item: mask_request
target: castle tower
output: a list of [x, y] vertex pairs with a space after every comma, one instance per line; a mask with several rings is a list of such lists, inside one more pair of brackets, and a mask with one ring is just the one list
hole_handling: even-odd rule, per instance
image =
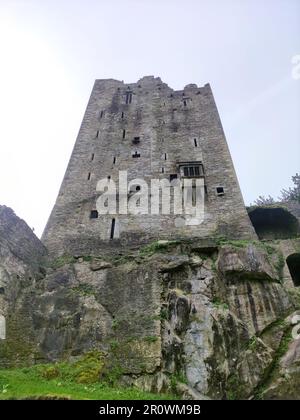
[[[194, 84], [187, 85], [182, 91], [174, 91], [158, 78], [149, 75], [130, 85], [113, 79], [96, 80], [91, 95], [75, 145], [54, 207], [42, 237], [43, 241], [54, 254], [68, 253], [83, 254], [109, 247], [136, 245], [158, 239], [168, 239], [223, 236], [234, 239], [255, 238], [255, 234], [247, 214], [210, 85], [199, 88]], [[191, 223], [185, 215], [171, 214], [139, 214], [98, 214], [96, 203], [100, 193], [95, 190], [99, 180], [106, 179], [118, 183], [120, 171], [127, 171], [128, 183], [137, 177], [150, 185], [152, 179], [182, 180], [186, 178], [203, 179], [204, 219], [199, 224]], [[125, 195], [129, 198], [140, 191], [140, 185], [131, 184]], [[149, 191], [149, 209], [152, 195]]]

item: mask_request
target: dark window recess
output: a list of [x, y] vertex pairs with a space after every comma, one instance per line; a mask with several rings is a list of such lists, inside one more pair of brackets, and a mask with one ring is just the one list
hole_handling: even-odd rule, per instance
[[136, 186], [136, 191], [140, 191], [141, 190], [141, 186], [139, 185]]
[[177, 175], [177, 174], [171, 174], [170, 177], [170, 182], [174, 180], [175, 178], [176, 180], [178, 176]]
[[99, 218], [98, 217], [98, 211], [96, 210], [92, 210], [90, 214], [90, 218], [93, 219]]
[[295, 288], [300, 286], [300, 253], [296, 253], [289, 255], [286, 260]]
[[198, 147], [197, 139], [195, 137], [194, 139], [194, 146], [197, 147]]
[[94, 153], [92, 153], [91, 157], [91, 161], [95, 160], [94, 159]]
[[103, 117], [104, 113], [102, 110], [100, 113], [100, 119]]
[[183, 168], [183, 172], [185, 177], [199, 177], [203, 175], [204, 174], [202, 165], [192, 165], [190, 166], [186, 166]]
[[164, 173], [164, 167], [162, 167], [161, 170], [162, 173]]
[[110, 174], [107, 178], [109, 181], [111, 178]]
[[187, 101], [185, 99], [183, 102], [184, 106], [187, 106]]
[[137, 150], [133, 155], [132, 153], [132, 157], [135, 158], [140, 158], [140, 153], [137, 153]]
[[206, 195], [208, 192], [207, 187], [208, 186], [204, 185], [204, 191]]
[[100, 137], [99, 136], [99, 130], [97, 130], [96, 134], [96, 138]]
[[114, 157], [113, 160], [113, 164], [117, 163], [116, 162], [116, 157]]
[[115, 228], [115, 219], [112, 219], [111, 228], [110, 239], [113, 239], [114, 238]]
[[217, 195], [221, 196], [224, 195], [224, 187], [217, 187], [216, 189]]
[[126, 130], [124, 129], [123, 131], [122, 138], [125, 139], [126, 134]]
[[137, 144], [140, 143], [140, 137], [134, 137], [133, 142], [133, 144]]
[[121, 117], [123, 120], [124, 116], [124, 112], [122, 112]]
[[164, 156], [164, 160], [167, 160], [167, 154], [165, 152]]
[[90, 180], [91, 176], [91, 173], [89, 171], [88, 175], [87, 180]]
[[4, 294], [5, 293], [5, 289], [2, 287], [0, 287], [0, 294]]
[[131, 92], [127, 92], [126, 95], [126, 104], [131, 104], [132, 100], [132, 94]]

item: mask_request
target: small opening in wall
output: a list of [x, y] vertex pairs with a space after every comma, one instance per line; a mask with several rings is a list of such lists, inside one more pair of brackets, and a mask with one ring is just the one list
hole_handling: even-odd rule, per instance
[[206, 195], [208, 193], [207, 186], [208, 185], [204, 185], [204, 191]]
[[0, 294], [4, 294], [5, 293], [5, 289], [2, 287], [0, 287]]
[[133, 142], [133, 144], [137, 144], [140, 143], [140, 137], [134, 137]]
[[197, 147], [198, 147], [198, 143], [196, 138], [194, 138], [194, 146]]
[[91, 157], [91, 161], [95, 160], [94, 159], [94, 153], [92, 153]]
[[136, 186], [136, 191], [140, 191], [141, 190], [141, 186], [139, 185]]
[[173, 181], [173, 180], [178, 178], [178, 175], [176, 174], [170, 174], [170, 182]]
[[108, 177], [107, 175], [107, 179], [110, 180], [111, 178], [110, 174]]
[[164, 167], [161, 168], [161, 173], [164, 173]]
[[185, 99], [183, 102], [184, 106], [187, 106], [187, 103]]
[[136, 153], [138, 152], [136, 150], [134, 154], [132, 154], [133, 159], [134, 158], [140, 158], [140, 153]]
[[122, 138], [125, 139], [126, 134], [126, 130], [124, 129], [123, 131]]
[[96, 133], [96, 138], [100, 137], [99, 136], [99, 130], [97, 130]]
[[98, 211], [96, 210], [92, 210], [90, 214], [90, 219], [94, 219], [98, 218]]
[[289, 255], [286, 260], [295, 288], [300, 286], [300, 253], [296, 253]]
[[100, 118], [102, 118], [104, 114], [104, 112], [102, 110], [100, 113]]
[[165, 152], [164, 156], [164, 160], [167, 160], [167, 154]]
[[91, 173], [89, 171], [87, 178], [87, 180], [90, 180], [91, 176]]
[[121, 113], [121, 117], [123, 120], [124, 116], [124, 112]]
[[217, 187], [216, 190], [218, 196], [223, 196], [225, 194], [224, 191], [224, 187]]
[[116, 157], [114, 157], [113, 160], [113, 164], [117, 163], [116, 162]]
[[112, 219], [111, 228], [110, 239], [113, 239], [114, 238], [115, 228], [115, 219]]

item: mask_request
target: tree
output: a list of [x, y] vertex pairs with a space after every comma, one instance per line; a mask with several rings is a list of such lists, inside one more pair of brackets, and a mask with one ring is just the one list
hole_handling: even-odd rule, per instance
[[295, 176], [292, 176], [292, 180], [294, 184], [294, 187], [287, 189], [283, 189], [281, 192], [280, 202], [281, 201], [285, 202], [288, 201], [298, 201], [300, 204], [300, 176], [297, 172]]
[[271, 205], [275, 203], [275, 200], [269, 195], [268, 197], [260, 196], [254, 201], [254, 205], [258, 206]]

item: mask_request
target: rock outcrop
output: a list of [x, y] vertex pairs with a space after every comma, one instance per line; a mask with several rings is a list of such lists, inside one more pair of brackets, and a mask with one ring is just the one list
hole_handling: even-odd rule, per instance
[[299, 398], [296, 390], [300, 381], [299, 359], [300, 355], [299, 339], [294, 335], [300, 303], [299, 289], [286, 286], [282, 279], [280, 262], [281, 258], [276, 246], [259, 242], [242, 242], [220, 243], [200, 241], [164, 241], [139, 249], [122, 250], [122, 255], [66, 255], [53, 260], [48, 257], [46, 249], [24, 222], [17, 218], [11, 210], [0, 206], [0, 314], [4, 328], [0, 342], [0, 366], [5, 367], [74, 358], [92, 349], [102, 350], [106, 355], [106, 370], [117, 366], [121, 372], [120, 382], [158, 392], [176, 389], [184, 398], [207, 399], [268, 398], [275, 399]]

